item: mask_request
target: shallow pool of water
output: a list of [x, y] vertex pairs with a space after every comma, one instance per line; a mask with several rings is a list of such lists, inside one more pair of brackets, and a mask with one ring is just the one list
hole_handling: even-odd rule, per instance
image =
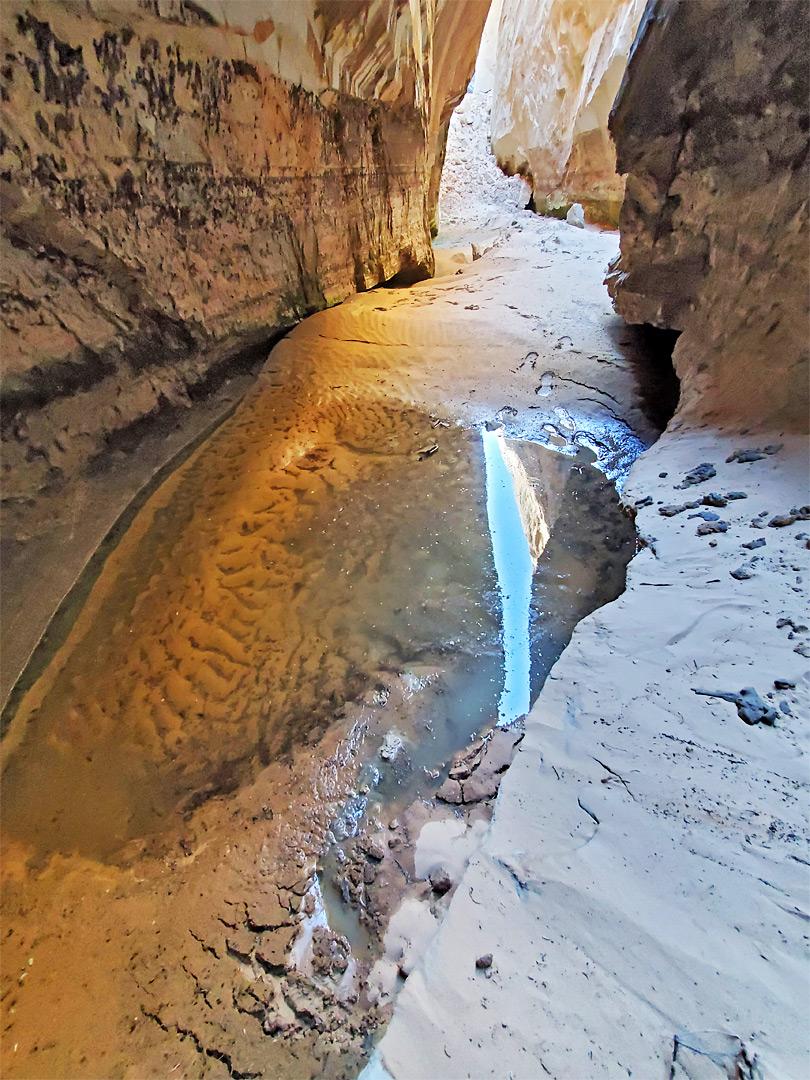
[[[439, 680], [408, 732], [407, 768], [380, 768], [372, 775], [368, 804], [391, 804], [433, 793], [453, 755], [486, 726], [522, 715], [579, 618], [620, 593], [635, 534], [619, 508], [615, 487], [593, 465], [589, 450], [566, 454], [441, 422], [420, 412], [346, 397], [317, 401], [310, 395], [271, 396], [260, 390], [151, 497], [108, 559], [61, 650], [21, 702], [3, 780], [3, 836], [25, 845], [35, 859], [59, 850], [111, 861], [130, 842], [172, 834], [180, 819], [207, 798], [227, 793], [304, 741], [314, 745], [350, 701], [364, 700], [385, 673]], [[370, 745], [368, 768], [378, 748]]]
[[[417, 800], [430, 800], [445, 780], [454, 755], [492, 725], [507, 725], [524, 716], [578, 622], [597, 607], [617, 597], [624, 588], [626, 566], [635, 548], [635, 530], [621, 510], [615, 484], [593, 465], [594, 454], [585, 449], [562, 455], [538, 444], [507, 439], [501, 429], [480, 432], [485, 474], [488, 541], [498, 588], [493, 596], [496, 631], [480, 653], [456, 651], [420, 671], [423, 683], [411, 706], [402, 703], [386, 718], [380, 714], [387, 706], [368, 701], [366, 721], [376, 736], [365, 739], [365, 760], [358, 779], [358, 793], [345, 803], [332, 826], [331, 842], [319, 862], [319, 891], [330, 927], [347, 938], [355, 956], [370, 959], [378, 945], [362, 906], [348, 898], [345, 879], [346, 855], [359, 831], [396, 818]], [[402, 748], [391, 758], [386, 744], [390, 737], [401, 738]]]

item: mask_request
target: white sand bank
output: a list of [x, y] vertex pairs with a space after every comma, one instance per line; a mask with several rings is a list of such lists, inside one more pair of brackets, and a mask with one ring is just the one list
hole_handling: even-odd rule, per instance
[[[762, 529], [749, 525], [764, 510], [764, 520], [807, 502], [807, 441], [775, 432], [738, 433], [707, 429], [670, 431], [634, 465], [624, 494], [631, 504], [652, 495], [654, 504], [640, 510], [637, 524], [650, 544], [630, 564], [626, 594], [582, 622], [529, 715], [525, 739], [501, 787], [491, 829], [464, 876], [438, 935], [404, 989], [368, 1074], [407, 1077], [619, 1077], [721, 1076], [804, 1077], [808, 1076], [808, 929], [807, 724], [810, 675], [806, 635], [776, 621], [806, 622], [807, 521]], [[722, 535], [696, 536], [700, 518], [659, 516], [658, 507], [728, 490], [746, 491], [748, 497], [715, 511], [730, 527]], [[736, 691], [753, 685], [769, 705], [787, 704], [773, 727], [745, 725], [731, 702], [693, 694], [693, 689]], [[734, 449], [783, 442], [782, 450], [753, 463], [724, 462]], [[718, 475], [686, 490], [672, 489], [701, 462], [713, 462]], [[740, 1044], [728, 1039], [711, 1060], [708, 1042], [693, 1035], [709, 1029], [737, 1036], [744, 1048], [734, 1066]], [[736, 581], [729, 572], [757, 557], [751, 578]], [[490, 951], [495, 958], [489, 972], [476, 971], [475, 958]], [[759, 538], [767, 544], [751, 552], [740, 545]], [[796, 689], [775, 690], [774, 680], [793, 682]]]

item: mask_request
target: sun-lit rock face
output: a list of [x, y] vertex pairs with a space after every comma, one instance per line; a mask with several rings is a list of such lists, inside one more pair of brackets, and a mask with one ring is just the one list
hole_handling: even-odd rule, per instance
[[492, 112], [492, 150], [507, 173], [522, 172], [532, 180], [536, 209], [564, 216], [572, 202], [582, 202], [589, 220], [616, 224], [623, 193], [623, 179], [617, 175], [615, 153], [607, 129], [608, 116], [624, 72], [628, 55], [644, 6], [644, 0], [503, 0], [498, 36]]
[[806, 430], [808, 419], [808, 166], [810, 10], [803, 0], [758, 3], [753, 0], [660, 0], [651, 4], [611, 120], [620, 169], [627, 174], [627, 193], [621, 214], [621, 258], [607, 282], [618, 312], [629, 321], [682, 330], [672, 358], [682, 382], [680, 415], [688, 414], [699, 402], [704, 412], [710, 395], [714, 414], [753, 422], [771, 420]]
[[10, 3], [0, 6], [3, 41], [0, 165], [2, 190], [3, 388], [9, 422], [4, 433], [4, 495], [21, 496], [68, 478], [103, 449], [110, 435], [166, 404], [181, 404], [236, 354], [300, 317], [398, 274], [424, 276], [433, 268], [429, 229], [434, 214], [447, 124], [471, 74], [489, 0], [437, 0], [424, 4], [379, 0], [158, 0], [154, 3]]

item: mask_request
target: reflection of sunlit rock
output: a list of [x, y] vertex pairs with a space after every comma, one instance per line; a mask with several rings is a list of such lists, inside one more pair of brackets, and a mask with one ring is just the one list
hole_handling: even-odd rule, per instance
[[482, 434], [486, 465], [487, 487], [487, 511], [494, 560], [498, 579], [502, 611], [502, 638], [504, 654], [504, 683], [498, 709], [499, 724], [507, 724], [528, 712], [530, 701], [530, 661], [529, 616], [532, 591], [532, 577], [535, 565], [528, 542], [511, 474], [504, 458], [504, 442], [499, 432], [483, 429]]
[[534, 567], [545, 548], [550, 535], [550, 530], [546, 520], [543, 508], [538, 499], [536, 491], [522, 461], [506, 442], [502, 442], [501, 451], [504, 462], [511, 476], [516, 501]]

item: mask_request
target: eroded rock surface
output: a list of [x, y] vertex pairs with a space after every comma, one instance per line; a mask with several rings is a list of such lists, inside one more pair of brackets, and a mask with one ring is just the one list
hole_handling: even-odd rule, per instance
[[627, 60], [645, 0], [503, 0], [498, 36], [492, 107], [492, 148], [502, 167], [509, 173], [520, 172], [531, 180], [537, 209], [564, 217], [571, 204], [580, 202], [591, 221], [617, 223], [625, 182], [617, 173], [615, 151], [608, 132], [608, 115], [623, 75]]
[[609, 124], [617, 144], [619, 169], [627, 175], [627, 195], [621, 213], [621, 258], [607, 282], [619, 312], [627, 321], [683, 330], [672, 358], [684, 385], [680, 414], [703, 409], [702, 398], [712, 395], [712, 419], [728, 415], [755, 421], [772, 416], [806, 431], [808, 409], [807, 324], [806, 286], [808, 275], [808, 74], [806, 58], [810, 34], [808, 5], [790, 0], [768, 4], [725, 2], [661, 3], [652, 3]]
[[432, 5], [422, 11], [385, 2], [221, 4], [162, 1], [156, 4], [3, 4], [2, 133], [0, 157], [3, 209], [4, 497], [19, 502], [67, 480], [104, 449], [111, 436], [166, 404], [186, 404], [220, 365], [303, 316], [396, 275], [427, 276], [433, 264], [429, 235], [449, 114], [466, 87], [488, 4], [482, 0]]

